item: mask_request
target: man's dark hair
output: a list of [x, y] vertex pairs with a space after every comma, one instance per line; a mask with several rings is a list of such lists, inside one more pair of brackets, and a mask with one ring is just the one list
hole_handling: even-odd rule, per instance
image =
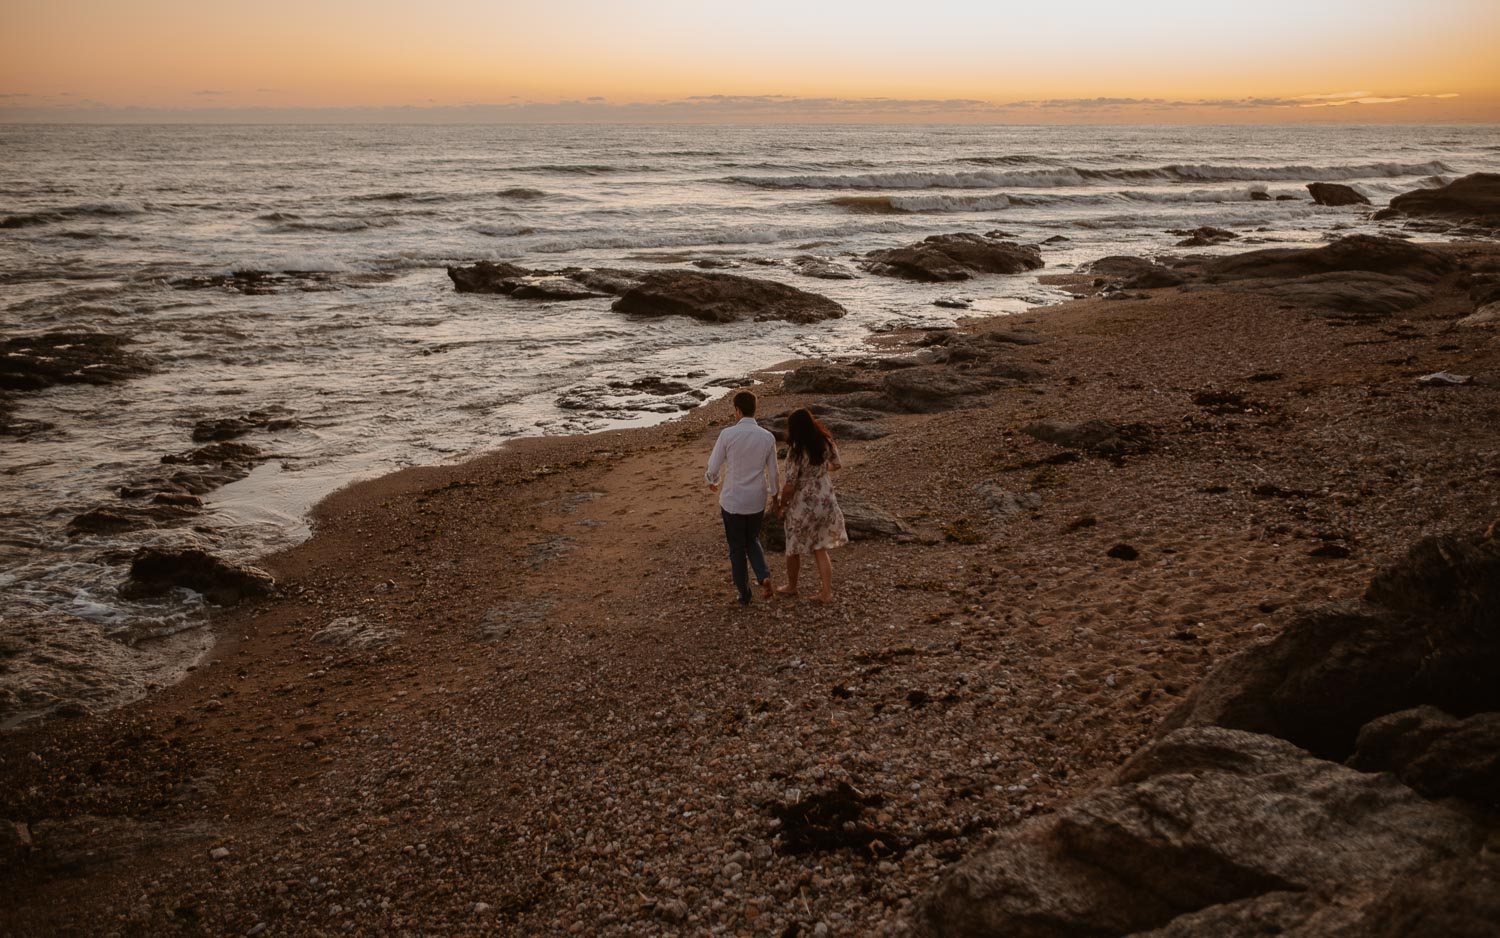
[[736, 393], [733, 398], [733, 406], [739, 410], [743, 416], [749, 417], [753, 417], [756, 411], [757, 401], [755, 394], [749, 390]]

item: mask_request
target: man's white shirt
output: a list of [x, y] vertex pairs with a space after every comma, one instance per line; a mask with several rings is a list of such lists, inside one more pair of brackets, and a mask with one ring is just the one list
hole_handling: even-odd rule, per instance
[[779, 488], [776, 441], [774, 435], [758, 425], [753, 417], [745, 417], [720, 433], [710, 458], [705, 478], [711, 485], [722, 481], [719, 503], [722, 509], [732, 514], [752, 514], [764, 511], [770, 498]]

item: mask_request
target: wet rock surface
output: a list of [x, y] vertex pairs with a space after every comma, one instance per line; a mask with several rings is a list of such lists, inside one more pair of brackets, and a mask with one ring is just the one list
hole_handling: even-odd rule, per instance
[[1211, 283], [1253, 278], [1291, 278], [1342, 272], [1360, 272], [1390, 275], [1429, 284], [1455, 269], [1455, 263], [1447, 254], [1399, 239], [1366, 235], [1353, 235], [1319, 248], [1277, 248], [1260, 250], [1211, 259], [1202, 265], [1203, 278]]
[[324, 271], [267, 271], [249, 269], [218, 275], [194, 276], [170, 280], [169, 285], [175, 289], [191, 291], [213, 289], [240, 293], [247, 295], [269, 295], [292, 290], [314, 292], [337, 289], [333, 273]]
[[1443, 187], [1415, 190], [1392, 197], [1388, 207], [1374, 215], [1378, 219], [1403, 217], [1460, 220], [1472, 219], [1489, 226], [1500, 225], [1500, 173], [1475, 173], [1459, 178]]
[[155, 365], [145, 356], [127, 349], [131, 342], [129, 338], [101, 333], [50, 332], [41, 335], [13, 337], [0, 340], [0, 391], [34, 391], [61, 384], [111, 384], [150, 373]]
[[1312, 199], [1316, 204], [1333, 207], [1355, 205], [1370, 205], [1369, 199], [1350, 186], [1336, 183], [1316, 182], [1306, 185]]
[[199, 548], [162, 548], [150, 547], [139, 550], [132, 561], [128, 580], [121, 593], [136, 598], [158, 595], [179, 587], [199, 592], [210, 602], [222, 606], [235, 605], [243, 600], [269, 596], [274, 592], [275, 584], [271, 576], [259, 568], [234, 565]]
[[732, 275], [682, 271], [659, 271], [643, 274], [638, 285], [625, 292], [611, 307], [617, 312], [646, 316], [683, 315], [704, 321], [721, 323], [743, 320], [783, 320], [800, 323], [809, 323], [844, 316], [844, 308], [828, 298], [775, 282]]
[[1043, 267], [1040, 252], [1034, 247], [973, 234], [933, 235], [917, 243], [897, 248], [873, 251], [866, 255], [865, 269], [875, 274], [929, 282], [960, 281], [970, 279], [975, 273], [1012, 274]]

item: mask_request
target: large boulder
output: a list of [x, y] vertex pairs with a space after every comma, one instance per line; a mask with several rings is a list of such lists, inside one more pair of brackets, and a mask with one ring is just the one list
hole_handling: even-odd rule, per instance
[[783, 389], [789, 393], [843, 393], [873, 389], [879, 384], [876, 379], [850, 366], [828, 363], [813, 363], [788, 372], [783, 378]]
[[1347, 271], [1363, 271], [1403, 277], [1431, 284], [1456, 268], [1453, 260], [1443, 253], [1399, 239], [1366, 235], [1353, 235], [1319, 248], [1272, 248], [1221, 257], [1204, 262], [1203, 273], [1210, 282], [1218, 282], [1254, 278], [1290, 278]]
[[448, 266], [446, 270], [458, 293], [509, 294], [514, 290], [516, 281], [531, 275], [531, 271], [513, 264], [501, 262], [480, 261], [468, 267]]
[[[1216, 907], [1281, 893], [1327, 890], [1381, 895], [1387, 884], [1421, 873], [1439, 862], [1472, 859], [1484, 838], [1483, 830], [1463, 812], [1428, 802], [1388, 775], [1368, 775], [1315, 757], [1286, 742], [1267, 736], [1211, 726], [1175, 732], [1130, 760], [1113, 783], [1046, 817], [1034, 819], [1004, 832], [984, 850], [953, 867], [917, 905], [918, 933], [954, 938], [1002, 935], [1024, 938], [1126, 935], [1166, 926], [1175, 919]], [[1217, 934], [1208, 930], [1178, 934]]]
[[1350, 186], [1336, 183], [1316, 182], [1306, 185], [1314, 202], [1320, 205], [1336, 207], [1354, 205], [1367, 205], [1371, 204], [1368, 198]]
[[1398, 195], [1392, 198], [1387, 208], [1376, 213], [1375, 218], [1412, 217], [1441, 218], [1459, 220], [1472, 219], [1488, 225], [1500, 225], [1500, 173], [1475, 173], [1460, 178], [1442, 187], [1420, 189]]
[[275, 584], [272, 576], [259, 568], [237, 566], [198, 548], [167, 548], [147, 547], [138, 551], [132, 561], [128, 581], [120, 592], [131, 599], [161, 595], [174, 588], [186, 588], [200, 593], [209, 601], [218, 605], [233, 605], [245, 599], [267, 596], [274, 592]]
[[1500, 807], [1500, 712], [1483, 712], [1461, 720], [1429, 705], [1384, 716], [1365, 725], [1359, 733], [1356, 751], [1347, 764], [1366, 772], [1388, 771], [1419, 792], [1431, 798], [1456, 796], [1493, 808]]
[[112, 384], [153, 371], [153, 363], [145, 356], [125, 350], [131, 339], [102, 333], [84, 332], [51, 332], [40, 335], [14, 337], [0, 340], [0, 389], [18, 391], [38, 390], [60, 384]]
[[798, 323], [809, 323], [845, 316], [845, 309], [833, 300], [780, 283], [727, 274], [690, 271], [656, 271], [642, 275], [639, 284], [622, 295], [611, 307], [618, 312], [644, 316], [683, 315], [709, 322], [731, 322], [741, 320], [785, 320]]
[[975, 273], [1014, 274], [1044, 266], [1039, 250], [1034, 247], [972, 234], [960, 233], [929, 236], [923, 241], [897, 248], [873, 251], [866, 255], [865, 269], [876, 274], [930, 282], [941, 282], [967, 280]]
[[1240, 652], [1217, 667], [1163, 723], [1163, 732], [1186, 726], [1214, 725], [1271, 734], [1291, 741], [1326, 758], [1343, 760], [1353, 752], [1362, 726], [1382, 716], [1429, 703], [1461, 717], [1500, 709], [1500, 600], [1500, 542], [1475, 535], [1425, 538], [1403, 560], [1374, 577], [1362, 603], [1305, 610], [1273, 639]]
[[1188, 288], [1189, 292], [1210, 291], [1259, 294], [1279, 301], [1285, 306], [1298, 307], [1326, 314], [1386, 315], [1415, 307], [1432, 299], [1433, 292], [1430, 286], [1407, 277], [1366, 271], [1339, 271], [1287, 278], [1283, 277], [1254, 278]]
[[1165, 266], [1147, 259], [1133, 256], [1111, 255], [1092, 262], [1088, 265], [1088, 271], [1098, 277], [1117, 282], [1123, 289], [1148, 289], [1177, 286], [1185, 282], [1183, 275]]

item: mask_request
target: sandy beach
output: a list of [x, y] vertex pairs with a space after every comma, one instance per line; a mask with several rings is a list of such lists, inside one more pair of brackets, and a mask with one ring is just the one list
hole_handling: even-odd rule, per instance
[[[122, 710], [34, 725], [0, 737], [0, 919], [7, 934], [630, 934], [857, 935], [904, 932], [912, 904], [947, 867], [1017, 820], [1047, 814], [1110, 777], [1217, 662], [1279, 632], [1297, 608], [1359, 596], [1373, 573], [1428, 533], [1482, 529], [1500, 517], [1500, 340], [1494, 330], [1453, 327], [1471, 308], [1464, 276], [1500, 263], [1493, 243], [1436, 246], [1465, 267], [1437, 282], [1431, 300], [1393, 315], [1328, 316], [1253, 293], [1165, 288], [965, 323], [959, 331], [884, 335], [879, 351], [919, 357], [918, 370], [966, 384], [927, 413], [869, 412], [861, 391], [788, 393], [782, 384], [804, 361], [754, 376], [764, 418], [830, 402], [872, 439], [842, 437], [838, 488], [901, 522], [897, 535], [860, 538], [834, 553], [835, 604], [785, 598], [735, 607], [714, 499], [701, 480], [704, 461], [731, 412], [723, 399], [654, 428], [520, 441], [465, 465], [410, 470], [343, 489], [317, 507], [312, 540], [264, 560], [279, 594], [222, 613], [208, 658], [183, 682]], [[1046, 442], [1036, 425], [1070, 428], [1110, 420], [1112, 441]], [[899, 372], [874, 355], [848, 371], [873, 386]], [[1465, 386], [1424, 386], [1416, 379], [1439, 371], [1473, 377]], [[849, 824], [810, 822], [816, 807], [851, 811]]]

